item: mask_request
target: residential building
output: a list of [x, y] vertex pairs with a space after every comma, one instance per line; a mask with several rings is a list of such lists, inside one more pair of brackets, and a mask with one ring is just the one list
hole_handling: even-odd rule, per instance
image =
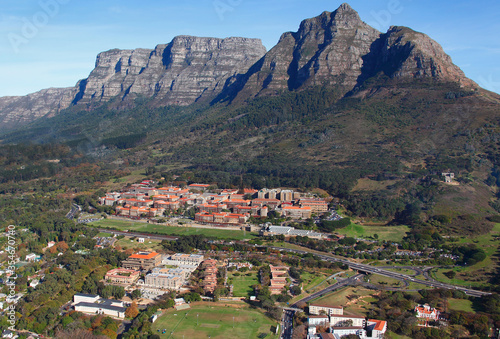
[[322, 326], [329, 327], [330, 325], [329, 317], [325, 315], [310, 315], [308, 318], [308, 323], [309, 327], [314, 326]]
[[285, 202], [293, 201], [294, 200], [293, 197], [294, 192], [291, 190], [282, 190], [280, 193], [280, 201]]
[[343, 307], [339, 306], [332, 306], [324, 304], [315, 303], [309, 305], [309, 313], [315, 315], [319, 315], [323, 314], [328, 315], [343, 315]]
[[162, 269], [156, 269], [151, 273], [147, 274], [145, 278], [145, 285], [156, 288], [174, 290], [179, 290], [183, 286], [185, 282], [185, 278], [181, 274], [169, 272], [169, 269], [164, 270]]
[[298, 219], [299, 218], [306, 219], [311, 218], [312, 212], [312, 211], [311, 207], [286, 206], [283, 206], [281, 210], [282, 211], [282, 215], [289, 217]]
[[216, 287], [217, 287], [217, 271], [218, 273], [217, 264], [217, 260], [211, 259], [207, 259], [202, 263], [202, 267], [204, 270], [203, 288], [206, 294], [207, 293], [212, 293], [214, 292]]
[[439, 318], [440, 312], [436, 309], [429, 306], [431, 305], [425, 304], [423, 305], [419, 305], [415, 307], [414, 311], [417, 312], [417, 318], [421, 318], [427, 320], [431, 320], [435, 321], [439, 320]]
[[335, 315], [335, 314], [330, 316], [330, 325], [333, 327], [364, 327], [366, 323], [365, 317], [361, 316], [349, 315]]
[[300, 199], [298, 204], [302, 207], [310, 207], [313, 213], [323, 213], [328, 211], [328, 202], [327, 202], [323, 199]]
[[[368, 334], [368, 337], [380, 339], [383, 339], [387, 330], [387, 321], [386, 321], [370, 319], [367, 321], [366, 330]], [[369, 335], [371, 332], [371, 336]]]
[[198, 266], [202, 263], [204, 259], [204, 255], [192, 254], [176, 253], [168, 258], [163, 260], [163, 264], [168, 265], [173, 265], [178, 266], [187, 265]]
[[25, 260], [28, 262], [33, 262], [37, 260], [37, 255], [35, 253], [31, 253], [27, 255], [26, 254]]

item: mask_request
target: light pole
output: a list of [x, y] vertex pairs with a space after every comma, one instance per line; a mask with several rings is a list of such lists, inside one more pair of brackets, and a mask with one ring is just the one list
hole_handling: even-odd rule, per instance
[[234, 328], [234, 315], [233, 317], [233, 330]]
[[197, 327], [198, 325], [198, 318], [199, 314], [197, 314]]

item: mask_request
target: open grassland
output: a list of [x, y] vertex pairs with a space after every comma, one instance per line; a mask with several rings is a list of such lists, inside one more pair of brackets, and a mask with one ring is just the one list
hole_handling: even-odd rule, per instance
[[399, 242], [401, 241], [409, 230], [408, 226], [373, 226], [354, 224], [352, 224], [344, 228], [335, 231], [348, 237], [361, 238], [365, 238], [372, 237], [376, 234], [378, 235], [378, 239], [381, 240]]
[[383, 287], [404, 287], [404, 283], [400, 280], [375, 274], [373, 274], [368, 277], [369, 283]]
[[266, 334], [268, 338], [276, 338], [279, 337], [270, 332], [276, 328], [277, 322], [265, 316], [262, 312], [252, 309], [245, 305], [237, 307], [211, 306], [214, 304], [192, 304], [191, 308], [182, 311], [172, 310], [166, 311], [152, 326], [154, 333], [159, 334], [161, 338], [211, 338], [215, 339], [232, 338], [257, 338], [261, 335]]
[[145, 242], [140, 244], [135, 237], [131, 238], [132, 237], [125, 237], [115, 242], [115, 248], [119, 246], [122, 250], [131, 249], [129, 248], [136, 249], [142, 251], [154, 251], [162, 248], [160, 240], [152, 239], [145, 238]]
[[451, 310], [469, 312], [474, 312], [473, 306], [473, 302], [471, 300], [461, 299], [456, 299], [450, 298], [449, 300], [448, 298], [449, 308]]
[[346, 287], [320, 298], [314, 300], [310, 303], [318, 303], [335, 306], [342, 306], [346, 312], [359, 315], [367, 315], [368, 310], [372, 308], [372, 303], [376, 300], [372, 295], [376, 293], [372, 290], [366, 289], [362, 287]]
[[235, 272], [228, 272], [228, 279], [232, 279], [233, 289], [233, 297], [248, 297], [254, 295], [254, 290], [252, 286], [256, 285], [260, 282], [258, 282], [257, 272], [253, 271], [243, 272], [238, 272], [241, 275], [237, 276], [234, 275]]
[[112, 228], [124, 231], [159, 234], [166, 235], [177, 235], [181, 236], [194, 235], [202, 235], [210, 237], [215, 237], [223, 239], [233, 239], [238, 240], [251, 239], [255, 237], [253, 233], [236, 230], [212, 229], [204, 228], [173, 226], [150, 224], [143, 222], [137, 222], [125, 220], [111, 219], [107, 218], [93, 223], [90, 225], [101, 228]]

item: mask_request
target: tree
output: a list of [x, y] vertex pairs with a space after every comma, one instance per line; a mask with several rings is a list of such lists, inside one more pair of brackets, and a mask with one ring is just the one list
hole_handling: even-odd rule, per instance
[[132, 299], [137, 299], [141, 297], [142, 295], [141, 290], [139, 289], [134, 289], [136, 290], [132, 291], [131, 295]]
[[301, 287], [297, 285], [295, 285], [290, 289], [292, 294], [294, 295], [298, 295], [302, 293]]
[[129, 318], [135, 318], [139, 313], [138, 307], [136, 303], [134, 302], [126, 309], [125, 314], [125, 316]]

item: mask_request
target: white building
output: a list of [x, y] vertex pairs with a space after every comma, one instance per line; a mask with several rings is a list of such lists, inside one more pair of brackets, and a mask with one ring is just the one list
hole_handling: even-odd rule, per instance
[[163, 260], [163, 265], [184, 266], [199, 266], [204, 259], [203, 255], [193, 254], [189, 254], [177, 253]]
[[77, 311], [89, 314], [102, 314], [121, 319], [125, 318], [125, 309], [123, 302], [119, 300], [103, 299], [98, 295], [95, 295], [78, 293], [74, 295], [73, 302], [74, 307], [75, 311]]

